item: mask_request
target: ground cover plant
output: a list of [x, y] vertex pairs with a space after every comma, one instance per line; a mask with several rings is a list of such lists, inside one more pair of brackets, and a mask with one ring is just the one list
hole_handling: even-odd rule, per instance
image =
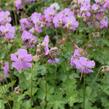
[[109, 0], [0, 0], [0, 109], [109, 109], [109, 20]]

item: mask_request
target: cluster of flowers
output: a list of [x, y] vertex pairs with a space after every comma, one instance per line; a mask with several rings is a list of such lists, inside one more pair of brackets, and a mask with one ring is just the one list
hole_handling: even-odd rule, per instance
[[2, 11], [1, 9], [0, 14], [0, 36], [5, 38], [6, 40], [10, 40], [14, 38], [16, 30], [15, 27], [10, 24], [11, 20], [10, 13], [9, 11]]
[[78, 21], [77, 21], [73, 12], [68, 8], [65, 9], [60, 12], [56, 14], [53, 20], [53, 25], [54, 23], [55, 28], [61, 27], [69, 29], [70, 30], [74, 30], [72, 31], [76, 30], [79, 25]]
[[72, 66], [77, 69], [82, 73], [88, 74], [94, 71], [91, 69], [95, 67], [95, 62], [91, 60], [90, 60], [84, 56], [85, 54], [84, 50], [80, 48], [77, 47], [74, 51], [74, 54], [72, 55], [70, 63], [71, 65]]
[[29, 4], [33, 2], [35, 2], [35, 0], [15, 0], [15, 6], [17, 10], [23, 9], [24, 6]]
[[48, 63], [59, 63], [60, 61], [59, 57], [58, 59], [57, 57], [59, 53], [58, 48], [56, 47], [51, 47], [50, 49], [49, 44], [49, 36], [47, 35], [43, 38], [45, 39], [41, 42], [43, 43], [40, 43], [37, 45], [36, 54], [33, 58], [34, 61], [38, 60], [38, 59], [46, 56], [48, 60]]
[[[46, 56], [48, 60], [48, 63], [59, 63], [60, 60], [57, 58], [56, 58], [58, 53], [58, 49], [59, 48], [55, 47], [49, 49], [49, 44], [48, 46], [49, 42], [49, 37], [50, 36], [46, 35], [42, 43], [41, 43], [37, 45], [36, 54], [35, 56], [32, 56], [32, 54], [29, 54], [26, 49], [21, 49], [23, 48], [18, 49], [18, 51], [12, 54], [11, 55], [12, 67], [16, 69], [17, 71], [21, 71], [32, 67], [32, 61], [36, 61], [41, 58], [43, 57], [41, 56]], [[5, 77], [7, 77], [9, 72], [9, 63], [7, 62], [5, 62], [3, 66], [4, 73]]]
[[83, 21], [87, 22], [87, 24], [91, 26], [91, 25], [97, 28], [103, 29], [101, 28], [107, 28], [108, 26], [108, 18], [106, 14], [109, 8], [109, 0], [95, 0], [95, 3], [91, 3], [91, 0], [76, 0], [76, 1], [73, 6], [73, 8], [72, 6], [73, 10], [77, 17], [82, 17], [83, 19]]
[[[91, 8], [90, 0], [83, 0], [83, 2], [79, 0], [78, 1], [78, 6], [82, 7], [80, 8], [81, 10], [79, 14], [74, 10], [69, 9], [71, 8], [66, 8], [61, 11], [59, 11], [60, 8], [58, 4], [56, 3], [52, 4], [50, 7], [46, 8], [45, 9], [43, 13], [40, 13], [34, 12], [30, 17], [26, 18], [22, 18], [20, 21], [22, 34], [21, 36], [25, 49], [20, 48], [16, 53], [11, 54], [12, 67], [16, 69], [18, 71], [24, 70], [32, 67], [32, 61], [35, 61], [41, 58], [42, 58], [42, 56], [46, 57], [48, 61], [48, 63], [58, 63], [60, 62], [59, 58], [57, 58], [59, 52], [57, 47], [49, 47], [49, 36], [47, 35], [45, 36], [43, 41], [40, 43], [38, 43], [38, 41], [37, 36], [33, 35], [36, 33], [40, 33], [43, 31], [43, 27], [49, 27], [53, 26], [55, 28], [66, 28], [70, 30], [75, 31], [79, 25], [78, 21], [77, 21], [75, 16], [81, 15], [81, 17], [86, 18], [87, 21], [87, 18], [92, 16], [91, 13], [91, 11], [87, 8]], [[74, 52], [73, 56], [71, 58], [71, 65], [77, 69], [82, 73], [89, 73], [93, 72], [92, 68], [94, 68], [95, 64], [95, 62], [90, 60], [84, 56], [82, 52], [83, 50], [77, 47]], [[10, 13], [7, 11], [0, 11], [0, 36], [5, 36], [3, 37], [9, 40], [14, 38], [15, 31], [15, 27], [14, 27], [10, 24], [11, 20]], [[7, 62], [5, 62], [3, 68], [5, 76], [7, 76], [9, 71], [9, 63]], [[29, 54], [26, 49], [32, 47], [36, 47], [36, 55], [34, 56], [31, 55], [33, 54]], [[96, 10], [92, 4], [92, 6], [94, 11], [97, 12], [94, 14], [98, 16], [101, 15], [102, 9], [97, 8]], [[99, 26], [102, 28], [107, 27], [106, 24], [105, 20], [103, 21], [102, 22], [103, 18], [100, 23], [103, 26]], [[97, 3], [93, 5], [101, 5], [101, 4], [97, 2]], [[104, 7], [107, 8], [107, 5], [106, 4], [102, 6], [106, 6]], [[99, 13], [98, 9], [101, 10]], [[105, 14], [104, 12], [103, 15]]]
[[21, 28], [23, 31], [26, 30], [31, 32], [35, 32], [34, 31], [39, 33], [42, 32], [43, 28], [43, 27], [47, 26], [48, 27], [52, 26], [56, 28], [62, 27], [60, 28], [66, 28], [70, 30], [74, 30], [73, 31], [77, 29], [75, 28], [77, 28], [79, 24], [75, 17], [74, 13], [68, 8], [66, 8], [63, 10], [59, 12], [58, 11], [60, 8], [58, 4], [56, 3], [53, 4], [49, 7], [44, 9], [44, 12], [43, 13], [39, 13], [35, 12], [28, 18], [24, 18], [20, 20]]

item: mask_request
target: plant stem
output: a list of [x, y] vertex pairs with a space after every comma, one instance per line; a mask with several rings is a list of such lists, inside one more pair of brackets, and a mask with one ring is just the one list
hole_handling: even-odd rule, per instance
[[[13, 12], [14, 13], [15, 25], [17, 25], [17, 15], [16, 17], [17, 12], [16, 14], [14, 10]], [[15, 10], [16, 10], [16, 9], [15, 8]]]
[[47, 75], [45, 73], [45, 109], [47, 108]]
[[102, 68], [100, 68], [97, 73], [95, 77], [92, 82], [91, 87], [92, 87], [94, 83], [97, 79], [97, 78], [101, 72]]
[[2, 8], [2, 0], [0, 0], [0, 8]]
[[85, 75], [82, 76], [84, 77], [83, 80], [84, 81], [83, 88], [83, 109], [85, 109], [85, 95], [86, 91], [85, 80]]
[[33, 104], [33, 97], [32, 92], [33, 94], [32, 89], [32, 72], [31, 74], [31, 107]]

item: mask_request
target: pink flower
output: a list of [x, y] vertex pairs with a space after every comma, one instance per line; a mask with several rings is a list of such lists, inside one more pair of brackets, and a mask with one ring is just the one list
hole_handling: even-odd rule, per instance
[[31, 64], [32, 60], [32, 55], [27, 53], [27, 50], [23, 49], [19, 49], [16, 53], [12, 54], [11, 53], [12, 67], [13, 67], [18, 71], [24, 70], [28, 68], [31, 68], [32, 66], [32, 62]]
[[108, 26], [108, 17], [104, 17], [100, 22], [100, 28], [102, 29], [103, 28], [107, 28]]
[[22, 35], [21, 39], [22, 38], [24, 44], [27, 48], [30, 47], [34, 47], [37, 41], [37, 37], [33, 35], [31, 35], [33, 34], [27, 31], [23, 31]]
[[30, 3], [35, 2], [35, 0], [16, 0], [15, 2], [15, 6], [17, 9], [17, 10], [21, 9], [26, 5]]
[[6, 23], [10, 23], [11, 21], [10, 12], [8, 11], [0, 11], [0, 25], [5, 25]]
[[9, 69], [9, 63], [7, 62], [5, 62], [3, 68], [5, 78], [6, 77], [8, 77]]
[[14, 38], [16, 30], [15, 27], [14, 27], [10, 24], [6, 23], [8, 24], [0, 26], [0, 33], [3, 37], [4, 35], [4, 38], [9, 40]]
[[56, 12], [55, 8], [51, 7], [49, 7], [44, 10], [44, 15], [46, 23], [47, 26], [51, 26], [52, 22], [53, 19], [56, 14]]
[[35, 31], [39, 33], [42, 32], [42, 28], [44, 27], [43, 17], [41, 13], [34, 12], [30, 17], [31, 20], [34, 25], [34, 27]]
[[23, 5], [22, 0], [16, 0], [15, 2], [15, 6], [17, 9], [18, 10], [23, 8]]
[[30, 30], [32, 27], [33, 26], [30, 20], [31, 19], [26, 18], [22, 18], [20, 21], [21, 28], [23, 31], [26, 30]]
[[99, 9], [99, 5], [97, 4], [93, 4], [92, 6], [92, 10], [97, 11]]
[[82, 73], [86, 73], [87, 74], [93, 72], [92, 68], [96, 67], [95, 66], [95, 62], [90, 60], [87, 58], [81, 55], [80, 50], [79, 49], [75, 49], [73, 56], [71, 58], [70, 62], [71, 66], [72, 66], [78, 70]]
[[48, 63], [53, 64], [59, 63], [60, 61], [60, 59], [59, 58], [56, 58], [52, 59], [48, 59]]
[[49, 37], [50, 36], [46, 35], [42, 43], [42, 44], [45, 48], [44, 47], [45, 53], [45, 55], [48, 55], [49, 53], [49, 44], [48, 46], [49, 42]]
[[105, 2], [103, 6], [104, 8], [109, 9], [109, 0], [105, 0]]
[[61, 27], [69, 29], [74, 31], [75, 30], [76, 30], [79, 25], [79, 24], [75, 17], [73, 12], [68, 8], [65, 8], [65, 9], [57, 14], [56, 15], [53, 19], [53, 21], [55, 28]]

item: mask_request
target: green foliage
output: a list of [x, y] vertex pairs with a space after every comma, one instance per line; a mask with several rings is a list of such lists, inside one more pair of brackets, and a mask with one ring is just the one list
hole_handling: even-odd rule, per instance
[[[14, 71], [16, 70], [11, 69], [10, 76], [6, 79], [0, 80], [0, 109], [109, 109], [109, 75], [106, 71], [102, 72], [101, 66], [109, 66], [109, 30], [96, 30], [91, 27], [90, 28], [84, 23], [80, 21], [80, 25], [76, 32], [67, 31], [67, 30], [49, 28], [45, 28], [44, 32], [38, 35], [40, 41], [45, 34], [50, 35], [50, 39], [54, 41], [50, 42], [51, 46], [57, 46], [61, 50], [60, 55], [61, 62], [58, 64], [51, 64], [46, 63], [44, 59], [41, 59], [41, 61], [37, 61], [33, 63], [33, 68], [20, 72]], [[85, 49], [88, 53], [88, 57], [96, 61], [96, 67], [93, 73], [81, 78], [81, 73], [70, 67], [70, 58], [72, 54], [73, 48], [73, 43], [77, 43], [80, 47]], [[19, 23], [17, 26], [17, 31], [16, 38], [10, 43], [9, 43], [0, 38], [0, 61], [10, 61], [10, 54], [15, 52], [17, 49], [22, 47], [21, 38], [21, 34], [18, 29], [19, 29]], [[68, 7], [72, 0], [37, 0], [35, 3], [28, 6], [21, 12], [20, 18], [30, 16], [32, 12], [36, 11], [41, 12], [44, 8], [48, 6], [55, 1], [59, 3], [62, 8]], [[13, 5], [14, 0], [2, 0], [1, 8], [6, 10], [7, 9], [15, 12], [15, 8]], [[66, 38], [65, 43], [61, 44], [56, 43], [63, 39], [64, 36]], [[35, 49], [34, 51], [32, 47], [29, 51], [33, 54], [35, 54]], [[3, 73], [0, 67], [0, 77], [3, 78]], [[97, 37], [97, 31], [99, 34]], [[15, 24], [15, 20], [13, 17], [14, 22]], [[78, 20], [82, 20], [78, 18]]]

